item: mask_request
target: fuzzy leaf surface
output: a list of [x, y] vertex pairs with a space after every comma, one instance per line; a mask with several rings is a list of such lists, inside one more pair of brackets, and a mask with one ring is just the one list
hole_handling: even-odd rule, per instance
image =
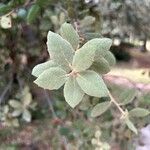
[[47, 39], [47, 43], [48, 51], [52, 60], [54, 60], [57, 64], [62, 66], [62, 68], [68, 72], [70, 71], [69, 63], [70, 64], [71, 64], [73, 59], [74, 54], [74, 50], [71, 45], [68, 41], [64, 39], [59, 35], [50, 31], [48, 33]]
[[34, 82], [39, 86], [45, 89], [53, 90], [54, 89], [59, 89], [65, 82], [67, 78], [66, 76], [66, 72], [62, 69], [58, 67], [54, 67], [49, 69], [48, 69], [43, 72]]
[[96, 50], [93, 46], [93, 45], [88, 44], [88, 42], [81, 47], [81, 48], [76, 51], [74, 56], [73, 59], [73, 64], [72, 64], [74, 69], [77, 71], [83, 71], [87, 69], [91, 66], [94, 61], [95, 54]]
[[109, 64], [105, 58], [102, 57], [100, 58], [95, 61], [94, 62], [91, 67], [91, 69], [100, 74], [105, 74], [109, 72], [110, 71], [110, 67]]
[[104, 57], [108, 62], [110, 66], [114, 66], [116, 64], [116, 60], [113, 54], [111, 53], [113, 52], [107, 51], [105, 56]]
[[78, 34], [71, 24], [67, 23], [66, 23], [62, 24], [62, 25], [60, 29], [60, 32], [61, 36], [69, 42], [75, 50], [77, 49], [79, 42], [79, 35]]
[[32, 75], [36, 76], [34, 77], [39, 77], [39, 75], [45, 71], [45, 70], [50, 68], [53, 67], [57, 67], [57, 65], [53, 60], [49, 60], [49, 61], [39, 64], [34, 67], [32, 71]]
[[96, 72], [88, 70], [86, 71], [80, 72], [76, 78], [79, 85], [83, 91], [87, 94], [91, 96], [99, 97], [103, 97], [108, 96], [108, 90], [101, 76], [99, 76]]
[[67, 103], [73, 108], [80, 103], [84, 95], [84, 92], [83, 91], [78, 84], [75, 77], [69, 77], [67, 80], [66, 84], [65, 82], [64, 91], [64, 96]]
[[99, 57], [105, 56], [107, 52], [110, 48], [112, 44], [112, 40], [108, 38], [97, 38], [93, 39], [86, 43], [88, 43], [88, 44], [93, 46], [95, 48], [92, 48], [96, 50], [96, 55], [95, 56], [96, 58]]
[[137, 91], [134, 89], [127, 89], [123, 90], [120, 94], [118, 99], [119, 99], [120, 106], [121, 105], [125, 105], [131, 103], [133, 101], [137, 94]]

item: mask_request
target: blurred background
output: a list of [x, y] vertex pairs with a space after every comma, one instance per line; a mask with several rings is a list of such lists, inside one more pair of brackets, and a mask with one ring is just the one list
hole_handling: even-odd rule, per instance
[[[96, 133], [99, 135], [104, 148], [99, 150], [134, 150], [136, 146], [142, 144], [141, 140], [136, 136], [125, 126], [121, 124], [116, 108], [112, 108], [103, 115], [95, 119], [90, 117], [90, 112], [94, 105], [101, 101], [106, 101], [105, 97], [101, 99], [90, 97], [86, 95], [82, 103], [75, 109], [71, 109], [65, 101], [63, 96], [62, 89], [58, 91], [46, 91], [36, 86], [33, 82], [35, 78], [31, 74], [32, 68], [37, 64], [44, 62], [49, 59], [46, 44], [48, 30], [59, 32], [60, 25], [66, 22], [72, 23], [77, 30], [80, 36], [80, 45], [93, 38], [107, 37], [113, 40], [111, 51], [116, 58], [116, 64], [108, 74], [104, 75], [104, 79], [112, 93], [118, 101], [123, 100], [125, 101], [124, 109], [140, 106], [149, 109], [150, 107], [150, 14], [150, 0], [1, 0], [0, 3], [0, 121], [0, 150], [92, 150], [96, 149], [96, 145], [92, 141]], [[150, 116], [143, 118], [132, 119], [138, 130], [150, 123]], [[9, 103], [12, 100], [16, 101], [14, 105]]]

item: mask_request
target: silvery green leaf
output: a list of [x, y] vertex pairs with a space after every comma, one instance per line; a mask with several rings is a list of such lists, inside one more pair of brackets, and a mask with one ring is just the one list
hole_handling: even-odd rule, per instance
[[59, 35], [50, 31], [49, 30], [47, 37], [47, 43], [48, 51], [52, 60], [54, 60], [57, 64], [62, 66], [62, 68], [68, 72], [70, 71], [70, 67], [68, 66], [72, 63], [74, 52], [74, 50], [69, 42], [64, 39]]
[[113, 52], [107, 51], [105, 56], [104, 57], [108, 62], [110, 66], [114, 66], [116, 64], [116, 60], [113, 54], [111, 53]]
[[130, 111], [129, 110], [129, 115], [133, 117], [144, 117], [150, 114], [150, 111], [146, 109], [137, 107], [138, 108], [135, 108]]
[[108, 62], [107, 62], [105, 58], [101, 57], [101, 58], [98, 59], [100, 60], [95, 60], [91, 67], [91, 69], [100, 74], [105, 74], [109, 72], [110, 71], [110, 67]]
[[110, 106], [111, 103], [107, 101], [108, 102], [103, 102], [98, 104], [92, 109], [91, 114], [92, 117], [96, 117], [101, 115], [102, 114], [106, 111], [107, 111]]
[[14, 108], [21, 108], [22, 106], [22, 105], [19, 101], [15, 100], [10, 100], [9, 103], [10, 106]]
[[31, 113], [26, 109], [25, 109], [22, 115], [22, 119], [26, 121], [27, 122], [31, 122]]
[[136, 135], [138, 132], [136, 128], [132, 122], [127, 118], [126, 117], [125, 122], [129, 129], [135, 133]]
[[137, 91], [134, 89], [126, 89], [122, 90], [120, 94], [118, 99], [120, 100], [118, 101], [120, 104], [121, 105], [125, 105], [131, 103], [133, 101], [137, 94]]
[[64, 25], [63, 23], [60, 29], [60, 32], [61, 36], [65, 39], [71, 44], [75, 51], [78, 47], [79, 41], [79, 36], [77, 32], [73, 27], [72, 25], [68, 23], [64, 23]]
[[84, 44], [82, 47], [75, 52], [75, 56], [73, 58], [73, 64], [72, 64], [74, 69], [77, 71], [83, 71], [87, 69], [93, 64], [94, 60], [96, 60], [105, 55], [106, 55], [106, 53], [110, 47], [112, 43], [111, 39], [105, 38], [96, 38], [94, 39], [93, 39]]
[[21, 115], [22, 111], [21, 109], [17, 109], [15, 110], [11, 113], [13, 117], [17, 117]]
[[39, 64], [34, 67], [32, 71], [32, 76], [33, 74], [36, 78], [37, 77], [47, 69], [51, 68], [52, 67], [57, 67], [58, 66], [53, 60], [49, 60], [49, 61]]
[[108, 96], [108, 90], [101, 76], [99, 76], [96, 72], [88, 70], [86, 71], [80, 72], [77, 76], [76, 78], [79, 85], [83, 91], [87, 94], [91, 96], [99, 97], [103, 97]]
[[72, 63], [73, 68], [77, 71], [83, 71], [87, 69], [91, 66], [94, 61], [95, 53], [95, 49], [93, 49], [93, 46], [88, 44], [88, 41], [86, 44], [81, 47], [81, 48], [76, 51], [74, 56], [73, 59], [73, 65]]
[[67, 80], [64, 87], [64, 96], [67, 103], [73, 108], [80, 103], [84, 95], [84, 92], [83, 91], [78, 84], [75, 78], [76, 77], [72, 77], [70, 76]]
[[53, 90], [54, 89], [58, 89], [65, 83], [67, 78], [66, 76], [66, 72], [62, 69], [58, 67], [52, 67], [52, 68], [45, 70], [34, 82], [39, 86], [45, 89]]
[[93, 39], [87, 42], [88, 45], [87, 46], [91, 45], [92, 46], [94, 51], [96, 51], [96, 55], [95, 56], [96, 58], [99, 57], [105, 56], [107, 51], [109, 50], [112, 44], [112, 40], [108, 38], [96, 38], [94, 39]]

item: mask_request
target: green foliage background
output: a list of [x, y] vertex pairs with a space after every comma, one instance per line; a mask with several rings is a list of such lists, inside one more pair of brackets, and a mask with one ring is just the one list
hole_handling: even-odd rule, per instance
[[[111, 38], [118, 37], [123, 41], [129, 41], [129, 35], [127, 31], [129, 28], [134, 34], [134, 38], [146, 41], [149, 37], [148, 30], [149, 32], [148, 23], [149, 19], [146, 12], [148, 6], [143, 2], [141, 6], [144, 11], [140, 11], [127, 1], [123, 2], [119, 0], [97, 3], [93, 1], [75, 0], [74, 1], [68, 0], [45, 0], [47, 1], [39, 0], [34, 1], [18, 0], [3, 0], [0, 4], [0, 16], [9, 16], [11, 19], [11, 27], [6, 29], [1, 26], [0, 31], [0, 94], [1, 92], [0, 99], [1, 108], [2, 110], [4, 105], [10, 105], [10, 100], [21, 101], [25, 94], [32, 95], [32, 101], [37, 102], [36, 109], [27, 106], [28, 113], [24, 120], [20, 115], [18, 119], [22, 127], [19, 128], [24, 128], [24, 121], [29, 120], [30, 112], [32, 115], [32, 120], [41, 122], [44, 120], [48, 125], [44, 127], [39, 123], [38, 130], [55, 130], [56, 138], [51, 140], [50, 144], [55, 149], [59, 149], [64, 143], [59, 144], [60, 136], [64, 137], [71, 146], [71, 149], [75, 148], [80, 149], [89, 149], [93, 148], [91, 141], [94, 136], [96, 130], [103, 129], [102, 141], [106, 141], [110, 144], [118, 142], [125, 149], [132, 148], [133, 133], [121, 124], [115, 108], [111, 108], [102, 116], [96, 119], [90, 118], [90, 113], [93, 107], [100, 102], [105, 104], [108, 99], [103, 98], [101, 99], [89, 97], [87, 95], [85, 102], [83, 101], [79, 107], [73, 110], [65, 103], [61, 90], [52, 92], [48, 92], [36, 87], [33, 83], [34, 78], [31, 74], [31, 70], [35, 65], [46, 61], [49, 57], [47, 51], [46, 43], [47, 39], [47, 33], [49, 30], [57, 32], [62, 24], [67, 21], [78, 27], [81, 45], [92, 38], [106, 36]], [[134, 107], [141, 107], [149, 109], [149, 92], [145, 91], [141, 93], [135, 89], [129, 94], [129, 90], [124, 90], [124, 88], [109, 84], [108, 85], [110, 90], [119, 100], [125, 100], [121, 102], [125, 110], [126, 106], [130, 110]], [[149, 115], [142, 122], [140, 118], [132, 118], [132, 120], [137, 126], [135, 127], [139, 128], [149, 123]], [[2, 116], [7, 119], [10, 125], [18, 126], [18, 121], [12, 119], [10, 114]], [[9, 143], [11, 148], [21, 146], [18, 143], [14, 144]], [[17, 129], [11, 129], [11, 136], [19, 130]], [[1, 134], [7, 134], [9, 129], [5, 129]], [[42, 140], [33, 138], [32, 143]], [[29, 88], [28, 93], [25, 92], [25, 87]], [[137, 6], [141, 5], [137, 2], [133, 1]], [[38, 131], [34, 135], [39, 137]], [[2, 148], [6, 146], [0, 143]], [[25, 108], [20, 110], [24, 113]], [[124, 101], [128, 105], [124, 106]], [[137, 17], [132, 18], [133, 14]], [[135, 114], [132, 110], [131, 115]], [[141, 35], [136, 31], [140, 31]], [[13, 106], [9, 109], [13, 110]], [[117, 19], [119, 23], [116, 24]], [[134, 27], [136, 23], [136, 29]], [[80, 139], [77, 142], [76, 139]], [[112, 140], [112, 143], [108, 142]], [[126, 97], [127, 94], [129, 98]]]

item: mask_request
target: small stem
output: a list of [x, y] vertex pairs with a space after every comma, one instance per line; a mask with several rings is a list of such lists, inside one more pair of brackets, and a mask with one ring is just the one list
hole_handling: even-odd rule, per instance
[[4, 99], [5, 96], [10, 89], [13, 81], [13, 79], [11, 79], [6, 87], [0, 96], [0, 105]]
[[119, 110], [122, 114], [124, 116], [127, 114], [125, 112], [116, 101], [110, 92], [108, 93], [112, 103], [114, 103]]
[[44, 90], [44, 93], [49, 106], [52, 113], [52, 116], [55, 118], [57, 118], [57, 116], [54, 110], [53, 105], [49, 96], [46, 90]]

